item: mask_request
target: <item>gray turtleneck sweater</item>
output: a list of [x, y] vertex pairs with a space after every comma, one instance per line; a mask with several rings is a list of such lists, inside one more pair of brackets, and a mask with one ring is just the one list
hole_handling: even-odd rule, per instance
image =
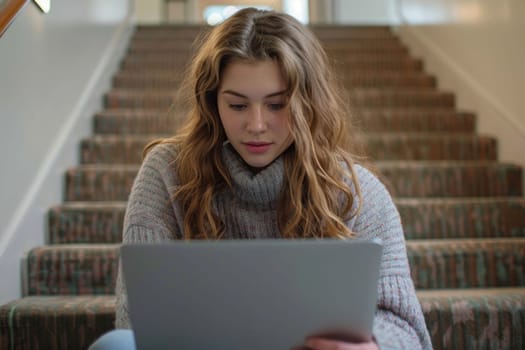
[[[351, 219], [346, 225], [360, 238], [367, 240], [378, 238], [383, 242], [383, 250], [378, 293], [378, 306], [374, 322], [373, 332], [380, 349], [431, 349], [430, 339], [410, 274], [403, 232], [398, 212], [387, 190], [375, 176], [363, 167], [355, 166], [363, 198], [362, 208], [358, 216]], [[251, 171], [229, 144], [223, 148], [223, 157], [232, 177], [234, 191], [226, 190], [218, 194], [213, 202], [215, 212], [225, 222], [225, 237], [229, 239], [256, 238], [280, 238], [276, 217], [276, 206], [283, 180], [284, 169], [282, 159], [278, 158], [270, 166], [255, 174]], [[183, 231], [183, 217], [178, 203], [169, 199], [177, 185], [176, 173], [174, 164], [175, 148], [170, 144], [161, 144], [152, 149], [144, 161], [136, 178], [129, 198], [124, 224], [123, 243], [160, 242], [180, 239]], [[116, 328], [130, 328], [125, 287], [119, 272], [116, 289], [117, 299]]]

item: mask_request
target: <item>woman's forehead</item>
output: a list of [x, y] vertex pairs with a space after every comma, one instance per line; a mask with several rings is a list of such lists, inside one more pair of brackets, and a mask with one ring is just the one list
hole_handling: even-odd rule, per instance
[[236, 60], [229, 63], [225, 68], [222, 74], [220, 88], [220, 92], [231, 91], [250, 97], [262, 97], [279, 92], [287, 91], [286, 81], [283, 76], [280, 66], [277, 61], [273, 60], [245, 61]]

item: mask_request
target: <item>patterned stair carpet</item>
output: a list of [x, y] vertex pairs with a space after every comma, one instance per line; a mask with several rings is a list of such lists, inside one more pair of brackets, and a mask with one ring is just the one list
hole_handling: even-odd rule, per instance
[[[454, 93], [437, 89], [437, 79], [424, 71], [424, 62], [412, 56], [388, 27], [373, 26], [333, 27], [314, 27], [330, 55], [354, 108], [350, 115], [364, 131], [369, 153], [394, 197], [403, 221], [411, 270], [435, 349], [525, 349], [525, 199], [522, 192], [522, 167], [498, 161], [497, 140], [490, 136], [476, 133], [476, 116], [473, 112], [456, 110]], [[167, 113], [174, 100], [174, 93], [179, 85], [183, 66], [188, 59], [192, 40], [201, 27], [138, 26], [119, 71], [113, 76], [113, 88], [103, 96], [105, 108], [93, 117], [93, 135], [79, 143], [80, 164], [68, 170], [64, 177], [64, 201], [49, 209], [45, 245], [32, 249], [23, 260], [24, 297], [0, 307], [0, 349], [84, 349], [101, 334], [113, 328], [115, 299], [113, 295], [126, 200], [141, 160], [142, 147], [153, 139], [172, 134], [181, 122]]]

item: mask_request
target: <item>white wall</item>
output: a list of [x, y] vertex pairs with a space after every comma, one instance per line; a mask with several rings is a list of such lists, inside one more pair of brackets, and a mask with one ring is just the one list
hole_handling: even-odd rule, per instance
[[333, 23], [342, 24], [396, 24], [398, 23], [396, 2], [391, 0], [333, 0], [333, 4], [332, 8], [333, 14]]
[[403, 23], [399, 31], [402, 40], [408, 43], [414, 54], [424, 59], [427, 71], [437, 75], [440, 88], [450, 90], [456, 93], [459, 108], [474, 111], [478, 116], [478, 132], [498, 137], [500, 156], [500, 160], [525, 165], [525, 95], [524, 91], [525, 77], [525, 2], [521, 0], [500, 0], [496, 1], [474, 0], [399, 0], [399, 15]]
[[102, 107], [102, 94], [109, 89], [111, 74], [115, 71], [132, 29], [127, 0], [54, 0], [49, 15], [43, 15], [31, 2], [23, 9], [0, 39], [0, 147], [3, 156], [0, 177], [0, 272], [1, 279], [0, 304], [20, 296], [20, 260], [28, 249], [43, 243], [45, 228], [45, 213], [51, 206], [62, 202], [63, 175], [66, 169], [77, 164], [79, 139], [90, 134], [92, 115]]
[[160, 22], [165, 18], [162, 12], [164, 8], [163, 5], [164, 2], [161, 0], [134, 0], [135, 15], [137, 23], [150, 24], [156, 24]]

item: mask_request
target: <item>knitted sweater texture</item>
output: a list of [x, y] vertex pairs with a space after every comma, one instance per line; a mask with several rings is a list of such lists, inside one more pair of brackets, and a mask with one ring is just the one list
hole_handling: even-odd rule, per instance
[[[410, 274], [403, 232], [399, 215], [390, 195], [381, 182], [369, 171], [357, 165], [356, 172], [363, 198], [361, 212], [345, 224], [361, 239], [369, 240], [379, 238], [383, 243], [383, 253], [378, 291], [378, 301], [373, 330], [375, 339], [381, 349], [431, 349], [430, 339]], [[215, 212], [223, 221], [226, 227], [225, 238], [231, 239], [280, 238], [277, 222], [277, 202], [283, 181], [284, 167], [282, 159], [278, 158], [268, 167], [254, 174], [231, 147], [227, 144], [223, 149], [223, 158], [233, 180], [233, 190], [224, 190], [214, 198], [213, 205]], [[134, 183], [128, 202], [124, 225], [123, 243], [155, 243], [180, 239], [183, 235], [183, 217], [179, 204], [169, 198], [178, 185], [174, 161], [176, 150], [172, 144], [161, 144], [152, 149], [144, 161]], [[128, 312], [125, 285], [119, 272], [116, 289], [117, 300], [116, 323], [117, 328], [131, 328]]]

